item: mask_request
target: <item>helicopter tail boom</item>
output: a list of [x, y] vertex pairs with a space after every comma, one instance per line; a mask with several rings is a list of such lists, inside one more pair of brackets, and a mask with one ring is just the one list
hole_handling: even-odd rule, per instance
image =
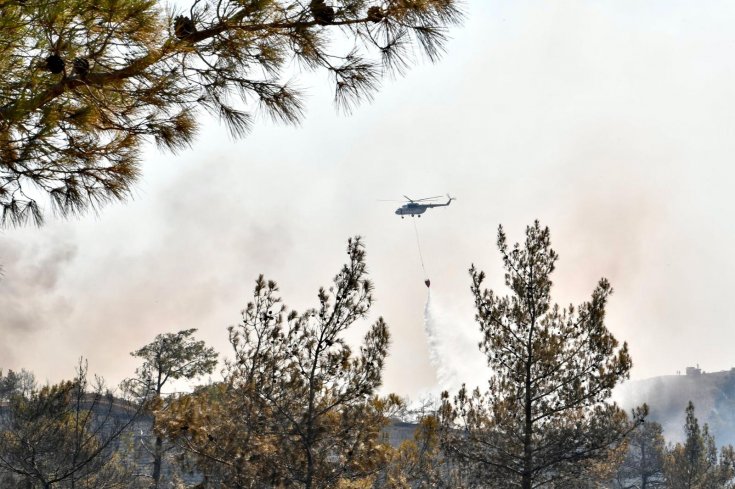
[[427, 207], [431, 208], [436, 207], [449, 206], [453, 200], [456, 200], [456, 198], [452, 197], [448, 194], [447, 193], [447, 198], [448, 198], [447, 202], [442, 204], [423, 204]]

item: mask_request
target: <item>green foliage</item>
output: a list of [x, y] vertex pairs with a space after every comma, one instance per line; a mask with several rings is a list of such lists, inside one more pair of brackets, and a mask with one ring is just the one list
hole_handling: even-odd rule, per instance
[[726, 447], [718, 451], [714, 437], [710, 433], [706, 423], [701, 429], [694, 413], [694, 404], [690, 401], [686, 409], [686, 418], [684, 428], [686, 438], [684, 443], [677, 443], [666, 455], [664, 466], [666, 485], [667, 489], [725, 489], [735, 487], [735, 462], [732, 446]]
[[36, 384], [35, 377], [32, 372], [23, 369], [19, 372], [10, 370], [3, 376], [0, 369], [0, 401], [8, 401], [16, 396], [27, 397], [36, 389]]
[[[626, 456], [617, 469], [614, 484], [615, 489], [626, 489], [632, 487], [637, 487], [641, 489], [651, 489], [665, 487], [664, 470], [664, 462], [666, 454], [666, 446], [661, 424], [654, 422], [646, 421], [630, 434], [627, 440]], [[633, 417], [639, 417], [635, 411]]]
[[73, 380], [33, 390], [27, 395], [14, 395], [3, 409], [0, 421], [0, 473], [4, 474], [3, 486], [33, 489], [69, 488], [86, 489], [118, 489], [138, 487], [129, 467], [122, 463], [116, 445], [122, 434], [136, 418], [138, 411], [126, 404], [122, 404], [104, 392], [100, 382], [95, 386], [88, 385], [86, 365], [80, 364], [77, 377]]
[[202, 341], [198, 341], [192, 338], [197, 329], [188, 329], [173, 333], [158, 334], [152, 342], [136, 351], [131, 353], [132, 356], [143, 359], [143, 365], [136, 370], [136, 377], [126, 380], [123, 384], [124, 389], [131, 392], [139, 398], [151, 398], [160, 396], [165, 385], [172, 380], [186, 379], [190, 380], [213, 372], [217, 364], [217, 354], [213, 348], [209, 347]]
[[276, 283], [260, 277], [256, 282], [253, 299], [243, 311], [241, 323], [229, 329], [235, 359], [228, 365], [226, 382], [180, 398], [165, 415], [167, 420], [161, 427], [162, 432], [185, 448], [212, 487], [281, 487], [326, 488], [363, 486], [387, 463], [390, 449], [382, 443], [380, 433], [390, 414], [402, 405], [396, 396], [376, 397], [389, 340], [387, 327], [381, 317], [369, 328], [358, 351], [354, 352], [344, 339], [345, 331], [368, 315], [372, 304], [372, 286], [366, 276], [365, 252], [359, 237], [348, 242], [348, 262], [335, 278], [333, 286], [319, 291], [317, 307], [304, 312], [288, 311], [281, 301]]
[[541, 228], [538, 221], [526, 229], [526, 243], [509, 247], [502, 226], [498, 233], [498, 244], [506, 271], [505, 282], [512, 292], [511, 296], [502, 297], [481, 288], [485, 275], [473, 266], [470, 271], [478, 321], [484, 337], [480, 346], [492, 371], [487, 392], [460, 390], [452, 402], [445, 392], [442, 415], [446, 430], [445, 449], [481, 479], [505, 488], [520, 487], [526, 489], [552, 483], [562, 488], [586, 473], [595, 462], [605, 458], [610, 450], [618, 445], [631, 428], [624, 412], [608, 401], [613, 387], [628, 375], [631, 363], [626, 344], [621, 347], [605, 325], [605, 307], [613, 288], [603, 278], [593, 292], [591, 300], [578, 307], [561, 308], [551, 302], [551, 276], [558, 256], [550, 246], [549, 228]]
[[[149, 411], [153, 413], [152, 422], [154, 428], [157, 422], [157, 413], [167, 410], [168, 398], [161, 397], [163, 389], [170, 380], [186, 379], [190, 380], [213, 372], [217, 364], [217, 354], [213, 348], [207, 347], [203, 341], [198, 341], [192, 338], [197, 329], [188, 329], [173, 333], [158, 334], [152, 342], [131, 354], [144, 360], [143, 365], [136, 370], [136, 377], [124, 381], [122, 386], [125, 391], [133, 395], [137, 400], [146, 404]], [[166, 449], [161, 436], [157, 435], [152, 446], [146, 448], [153, 456], [153, 467], [151, 476], [154, 482], [153, 488], [160, 487], [163, 466]]]
[[[99, 384], [89, 387], [84, 364], [73, 381], [36, 389], [33, 375], [25, 371], [0, 374], [0, 486], [27, 488], [130, 488], [137, 482], [125, 460], [131, 456], [123, 435], [144, 407], [151, 415], [153, 432], [148, 440], [137, 438], [134, 445], [153, 456], [153, 470], [146, 474], [155, 487], [169, 487], [177, 474], [195, 473], [204, 477], [200, 487], [264, 489], [278, 487], [340, 489], [495, 488], [594, 489], [720, 489], [735, 488], [735, 450], [729, 446], [718, 449], [707, 425], [700, 427], [691, 402], [686, 411], [685, 442], [666, 448], [660, 424], [643, 422], [648, 407], [635, 408], [630, 418], [610, 400], [611, 391], [632, 367], [626, 344], [620, 345], [605, 325], [605, 311], [612, 288], [602, 278], [588, 302], [562, 309], [551, 301], [551, 278], [557, 258], [550, 244], [549, 230], [535, 223], [527, 228], [525, 243], [509, 247], [502, 227], [497, 235], [511, 295], [503, 297], [483, 288], [484, 274], [472, 266], [472, 289], [483, 339], [480, 345], [493, 372], [486, 391], [461, 389], [453, 399], [443, 392], [439, 410], [421, 408], [415, 437], [391, 448], [384, 430], [392, 419], [406, 413], [403, 401], [394, 395], [378, 396], [389, 343], [388, 328], [381, 317], [372, 322], [357, 350], [346, 342], [347, 331], [369, 317], [374, 302], [361, 239], [348, 240], [348, 259], [328, 289], [319, 289], [316, 307], [300, 313], [286, 308], [275, 283], [259, 277], [240, 323], [227, 329], [234, 357], [225, 365], [223, 382], [198, 387], [190, 394], [166, 396], [163, 388], [174, 379], [191, 379], [212, 372], [217, 363], [217, 352], [194, 338], [195, 329], [157, 335], [152, 342], [131, 354], [143, 363], [123, 385], [138, 403], [116, 400]], [[162, 478], [163, 461], [177, 462], [170, 479]], [[179, 28], [181, 36], [188, 39], [198, 33]]]
[[419, 419], [413, 439], [404, 441], [393, 451], [393, 455], [387, 470], [377, 480], [376, 487], [391, 489], [461, 489], [470, 487], [468, 479], [463, 468], [444, 456], [441, 443], [441, 428], [439, 418], [434, 414], [423, 416]]
[[139, 175], [140, 146], [148, 139], [173, 152], [186, 148], [197, 134], [197, 112], [202, 108], [224, 121], [234, 136], [240, 137], [251, 129], [253, 111], [260, 110], [279, 122], [296, 123], [303, 117], [303, 96], [289, 80], [293, 77], [292, 62], [306, 70], [326, 69], [335, 85], [335, 103], [345, 111], [373, 96], [383, 75], [402, 72], [419, 52], [433, 61], [441, 54], [448, 26], [460, 22], [457, 0], [334, 0], [331, 4], [290, 0], [194, 0], [188, 12], [165, 12], [155, 0], [0, 0], [0, 158], [0, 204], [3, 224], [41, 223], [44, 214], [39, 198], [45, 194], [62, 216], [126, 197]]

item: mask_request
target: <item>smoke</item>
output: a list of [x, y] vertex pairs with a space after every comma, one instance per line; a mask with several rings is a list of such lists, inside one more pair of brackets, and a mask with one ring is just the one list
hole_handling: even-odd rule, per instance
[[28, 346], [34, 336], [48, 323], [49, 319], [62, 320], [70, 315], [72, 307], [62, 291], [58, 289], [58, 284], [77, 254], [76, 246], [57, 235], [51, 235], [46, 239], [31, 246], [25, 245], [19, 240], [3, 239], [0, 243], [0, 328], [4, 339], [0, 345], [0, 368], [16, 368], [21, 351], [32, 350]]
[[34, 331], [40, 328], [49, 316], [59, 317], [67, 314], [71, 308], [63, 296], [56, 290], [60, 277], [76, 256], [76, 246], [66, 241], [58, 241], [55, 236], [38, 246], [23, 246], [20, 241], [10, 240], [0, 242], [0, 263], [3, 267], [0, 279], [0, 327], [4, 334]]
[[735, 398], [735, 370], [730, 370], [708, 373], [701, 372], [697, 369], [688, 375], [671, 375], [624, 383], [614, 391], [614, 396], [623, 408], [629, 410], [644, 403], [649, 406], [649, 420], [657, 422], [662, 425], [666, 439], [672, 442], [683, 442], [684, 436], [685, 409], [690, 400], [695, 405], [695, 416], [699, 419], [700, 425], [708, 424], [711, 432], [715, 437], [718, 445], [735, 444], [735, 413], [732, 409]]
[[[222, 165], [215, 173], [206, 165], [180, 164], [180, 173], [158, 183], [152, 195], [128, 206], [117, 215], [108, 216], [85, 236], [84, 262], [80, 262], [75, 274], [76, 300], [80, 310], [73, 315], [74, 325], [66, 335], [69, 348], [75, 355], [84, 354], [113, 383], [131, 373], [138, 364], [126, 354], [153, 339], [156, 334], [190, 328], [198, 328], [197, 336], [224, 354], [228, 353], [226, 327], [236, 321], [258, 272], [279, 278], [278, 265], [291, 246], [291, 225], [257, 209], [257, 195], [243, 194], [244, 178], [234, 165]], [[94, 244], [90, 234], [105, 234], [106, 247]]]
[[30, 368], [39, 378], [55, 382], [73, 374], [73, 367], [80, 355], [88, 359], [95, 371], [113, 385], [131, 374], [139, 364], [127, 354], [152, 340], [156, 334], [190, 328], [200, 329], [197, 336], [221, 352], [229, 352], [225, 327], [236, 322], [259, 272], [278, 279], [285, 275], [282, 269], [293, 264], [285, 256], [291, 247], [293, 227], [288, 221], [261, 210], [257, 194], [243, 192], [244, 178], [233, 165], [222, 165], [215, 173], [207, 166], [164, 160], [162, 171], [168, 172], [141, 192], [140, 197], [124, 206], [109, 206], [101, 220], [53, 221], [43, 228], [11, 231], [0, 236], [0, 332], [4, 340], [0, 346], [0, 368]]
[[481, 385], [487, 381], [489, 374], [489, 370], [478, 347], [481, 337], [479, 330], [474, 322], [463, 320], [451, 313], [436, 300], [432, 300], [431, 291], [429, 291], [425, 308], [424, 319], [425, 330], [429, 348], [429, 358], [436, 371], [437, 386], [442, 390], [454, 391], [460, 388], [463, 383], [471, 387]]

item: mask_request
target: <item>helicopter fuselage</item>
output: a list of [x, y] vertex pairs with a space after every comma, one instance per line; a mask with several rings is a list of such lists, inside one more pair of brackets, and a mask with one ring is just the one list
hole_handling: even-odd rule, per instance
[[394, 213], [403, 217], [407, 215], [412, 216], [419, 216], [424, 213], [427, 209], [437, 207], [449, 206], [453, 198], [449, 197], [448, 201], [443, 204], [423, 204], [416, 202], [409, 202], [398, 208]]
[[424, 213], [429, 206], [420, 204], [413, 203], [409, 203], [402, 206], [395, 211], [395, 214], [403, 216], [406, 215], [419, 215]]

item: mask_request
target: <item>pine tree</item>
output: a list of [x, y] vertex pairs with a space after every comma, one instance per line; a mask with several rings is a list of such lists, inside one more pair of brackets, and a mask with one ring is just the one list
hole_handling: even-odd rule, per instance
[[224, 121], [234, 136], [242, 136], [250, 130], [256, 109], [283, 123], [296, 123], [303, 117], [303, 96], [291, 80], [293, 61], [304, 70], [326, 70], [334, 81], [336, 106], [348, 112], [357, 102], [372, 98], [384, 74], [401, 73], [419, 52], [433, 61], [441, 55], [448, 27], [461, 19], [456, 0], [277, 0], [193, 0], [190, 10], [166, 13], [159, 0], [0, 0], [0, 190], [1, 224], [41, 223], [44, 214], [39, 196], [48, 196], [55, 210], [61, 214], [78, 213], [111, 200], [126, 199], [140, 172], [140, 146], [151, 139], [159, 146], [176, 152], [190, 145], [197, 131], [197, 114], [202, 108]]
[[[148, 411], [153, 413], [152, 424], [156, 425], [156, 413], [167, 410], [168, 398], [164, 398], [163, 388], [171, 381], [183, 379], [190, 380], [213, 372], [217, 364], [217, 354], [212, 347], [207, 347], [203, 341], [198, 341], [192, 338], [197, 329], [188, 329], [173, 333], [159, 334], [152, 342], [130, 354], [145, 361], [137, 370], [136, 376], [123, 382], [124, 391], [132, 394], [137, 401], [145, 403]], [[156, 434], [153, 447], [149, 449], [153, 455], [152, 484], [153, 489], [161, 487], [162, 466], [165, 452], [163, 436]]]
[[4, 377], [0, 369], [0, 402], [8, 401], [16, 396], [27, 397], [37, 388], [35, 377], [33, 373], [23, 369], [19, 373], [9, 369]]
[[438, 417], [434, 414], [419, 417], [413, 438], [404, 441], [392, 451], [392, 457], [385, 473], [379, 476], [374, 487], [390, 489], [463, 489], [471, 487], [468, 483], [464, 468], [444, 456], [441, 444], [441, 430]]
[[684, 444], [678, 443], [666, 454], [664, 468], [667, 489], [724, 489], [733, 487], [733, 479], [735, 475], [733, 468], [733, 447], [725, 447], [718, 458], [718, 450], [714, 436], [710, 432], [707, 424], [700, 428], [699, 422], [695, 415], [695, 407], [690, 400], [685, 411], [686, 417], [684, 426], [685, 438]]
[[572, 487], [572, 481], [584, 477], [591, 464], [606, 457], [610, 449], [617, 446], [632, 427], [623, 411], [609, 401], [612, 388], [629, 374], [631, 363], [626, 344], [620, 345], [605, 325], [605, 308], [612, 289], [607, 280], [600, 280], [589, 301], [578, 307], [561, 308], [551, 302], [551, 276], [558, 256], [550, 246], [550, 233], [537, 222], [526, 229], [526, 243], [509, 248], [503, 228], [499, 229], [497, 242], [506, 271], [505, 282], [513, 294], [502, 298], [492, 291], [481, 289], [485, 274], [473, 266], [470, 271], [478, 321], [484, 337], [480, 345], [493, 372], [487, 392], [469, 391], [463, 387], [451, 402], [447, 393], [443, 394], [442, 418], [446, 428], [445, 450], [453, 457], [465, 463], [484, 487], [494, 487], [531, 489], [546, 484], [555, 487]]
[[202, 388], [197, 393], [179, 398], [163, 416], [167, 421], [161, 425], [162, 432], [185, 449], [197, 470], [215, 487], [298, 487], [306, 489], [366, 486], [387, 463], [390, 453], [382, 441], [381, 431], [392, 412], [402, 405], [396, 396], [377, 397], [389, 341], [388, 328], [381, 317], [370, 326], [358, 351], [354, 352], [344, 339], [345, 332], [358, 321], [366, 318], [372, 305], [372, 286], [366, 275], [365, 252], [360, 239], [351, 239], [348, 245], [348, 262], [335, 278], [333, 286], [319, 291], [317, 307], [301, 313], [287, 311], [279, 296], [277, 284], [261, 277], [257, 280], [252, 300], [243, 311], [241, 323], [229, 329], [235, 360], [229, 365], [225, 382]]
[[136, 480], [133, 468], [124, 463], [117, 451], [124, 435], [138, 417], [140, 411], [105, 392], [101, 381], [91, 386], [88, 381], [86, 363], [80, 363], [76, 379], [32, 390], [26, 394], [19, 392], [12, 396], [0, 413], [0, 472], [4, 473], [3, 487], [38, 489], [72, 488], [81, 489], [118, 489], [143, 487]]
[[[663, 434], [662, 426], [658, 423], [651, 421], [646, 421], [630, 434], [627, 441], [628, 448], [625, 458], [617, 471], [615, 479], [615, 489], [651, 489], [665, 487], [664, 470], [664, 460], [666, 452], [666, 444]], [[633, 416], [637, 416], [634, 411]]]

